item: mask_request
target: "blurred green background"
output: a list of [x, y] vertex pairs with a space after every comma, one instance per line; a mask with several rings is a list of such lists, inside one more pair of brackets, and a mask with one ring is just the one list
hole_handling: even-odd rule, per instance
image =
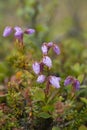
[[[59, 73], [59, 75], [64, 77], [68, 75], [73, 75], [77, 77], [80, 75], [84, 75], [83, 85], [87, 83], [87, 54], [87, 0], [13, 0], [15, 1], [9, 0], [0, 0], [0, 52], [0, 80], [1, 84], [5, 83], [10, 76], [11, 76], [13, 71], [9, 65], [7, 61], [7, 57], [11, 54], [14, 49], [14, 44], [12, 35], [8, 37], [10, 38], [3, 38], [2, 33], [3, 35], [3, 31], [6, 26], [19, 26], [23, 28], [27, 28], [27, 27], [36, 29], [36, 32], [34, 36], [25, 36], [25, 44], [28, 45], [29, 49], [33, 48], [33, 52], [37, 47], [37, 50], [39, 49], [42, 43], [52, 41], [59, 45], [61, 49], [61, 54], [58, 58], [54, 60], [55, 69], [53, 70], [55, 73]], [[37, 53], [38, 56], [40, 53], [38, 54], [38, 50]]]

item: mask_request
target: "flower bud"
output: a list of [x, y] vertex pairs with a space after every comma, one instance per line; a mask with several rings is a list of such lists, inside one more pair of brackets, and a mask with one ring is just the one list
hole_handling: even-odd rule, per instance
[[48, 48], [46, 44], [43, 44], [41, 48], [43, 54], [46, 55], [47, 55], [48, 51]]
[[49, 79], [50, 84], [54, 86], [56, 88], [60, 88], [60, 84], [59, 83], [61, 79], [60, 77], [52, 76], [50, 76]]
[[8, 26], [4, 29], [3, 36], [5, 37], [9, 36], [12, 32], [13, 31], [12, 27]]
[[35, 33], [35, 30], [33, 29], [27, 29], [23, 32], [26, 34], [31, 34]]
[[34, 73], [38, 75], [40, 72], [40, 64], [37, 62], [36, 62], [32, 65], [33, 71], [36, 72]]
[[46, 75], [39, 75], [37, 79], [38, 84], [39, 83], [43, 83], [44, 82], [46, 77], [44, 76]]
[[45, 56], [44, 56], [42, 61], [43, 63], [44, 64], [50, 68], [52, 67], [52, 62], [50, 58], [51, 57]]
[[60, 50], [58, 46], [55, 44], [54, 44], [53, 48], [54, 52], [58, 55], [60, 54]]

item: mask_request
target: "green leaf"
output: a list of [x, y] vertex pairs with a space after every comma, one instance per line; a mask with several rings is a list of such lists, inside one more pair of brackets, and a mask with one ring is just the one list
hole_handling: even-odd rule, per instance
[[40, 88], [36, 89], [36, 90], [34, 94], [34, 100], [40, 101], [44, 101], [45, 97], [45, 93], [44, 93], [43, 89]]
[[52, 112], [54, 110], [54, 106], [52, 105], [45, 105], [47, 106], [43, 106], [42, 109], [43, 111], [47, 111]]
[[57, 127], [53, 127], [52, 130], [59, 130], [61, 129]]
[[83, 97], [79, 98], [82, 99], [80, 100], [86, 104], [87, 104], [87, 99]]
[[77, 63], [71, 68], [77, 73], [81, 72], [80, 71], [80, 67], [79, 63]]
[[51, 117], [51, 115], [45, 112], [41, 112], [41, 114], [40, 112], [38, 116], [46, 119]]
[[86, 127], [83, 125], [79, 127], [79, 130], [87, 130], [87, 127]]
[[80, 83], [82, 83], [84, 76], [83, 74], [82, 74], [78, 76], [78, 81], [79, 79]]

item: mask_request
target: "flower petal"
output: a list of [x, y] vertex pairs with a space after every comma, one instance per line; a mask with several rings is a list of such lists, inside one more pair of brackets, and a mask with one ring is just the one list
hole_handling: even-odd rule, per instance
[[78, 90], [80, 89], [80, 82], [77, 80], [75, 80], [73, 86], [74, 84], [75, 89]]
[[73, 80], [73, 77], [72, 76], [68, 76], [65, 80], [64, 82], [64, 86], [68, 86], [68, 85], [72, 84]]
[[48, 42], [47, 46], [50, 47], [54, 46], [53, 45], [53, 42]]
[[19, 31], [17, 31], [16, 33], [15, 31], [15, 35], [14, 33], [15, 38], [19, 40], [21, 43], [23, 40], [23, 32]]
[[34, 29], [27, 29], [23, 32], [27, 34], [31, 34], [35, 33], [35, 30]]
[[60, 88], [59, 80], [60, 82], [61, 78], [60, 77], [52, 76], [50, 76], [49, 80], [50, 84], [54, 86], [56, 88]]
[[47, 45], [45, 44], [43, 44], [41, 48], [43, 54], [46, 55], [47, 55], [48, 49]]
[[50, 68], [52, 67], [52, 62], [50, 58], [51, 57], [45, 56], [44, 55], [43, 62], [42, 60], [43, 64], [44, 64]]
[[37, 79], [38, 84], [39, 83], [43, 83], [45, 80], [46, 76], [44, 75], [39, 75]]
[[12, 32], [13, 31], [12, 27], [8, 26], [4, 29], [3, 36], [5, 37], [9, 36]]
[[23, 32], [23, 31], [19, 26], [15, 26], [14, 29], [16, 32]]
[[55, 44], [54, 44], [53, 48], [54, 52], [58, 55], [60, 54], [60, 50], [58, 46]]
[[23, 31], [19, 26], [15, 26], [17, 27], [14, 27], [15, 33], [14, 34], [15, 38], [19, 40], [19, 42], [23, 42]]
[[37, 62], [36, 62], [32, 65], [33, 71], [36, 73], [34, 74], [39, 74], [40, 72], [40, 64]]
[[67, 86], [71, 84], [76, 90], [79, 90], [80, 88], [80, 83], [75, 77], [69, 76], [65, 79], [64, 84], [66, 86]]

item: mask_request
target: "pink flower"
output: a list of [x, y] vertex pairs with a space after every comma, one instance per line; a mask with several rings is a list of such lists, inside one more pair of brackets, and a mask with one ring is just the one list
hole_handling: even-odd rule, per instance
[[44, 75], [39, 75], [37, 79], [38, 84], [39, 83], [43, 83], [45, 80], [46, 76]]
[[50, 58], [51, 57], [45, 56], [44, 56], [42, 61], [43, 63], [44, 64], [50, 68], [52, 67], [52, 62]]
[[13, 31], [12, 27], [8, 26], [4, 29], [3, 36], [5, 37], [9, 36], [12, 32]]
[[60, 84], [59, 83], [61, 79], [60, 77], [52, 76], [50, 76], [49, 79], [50, 84], [54, 86], [56, 88], [60, 88]]
[[36, 72], [34, 73], [38, 75], [40, 72], [40, 64], [37, 62], [36, 62], [32, 65], [33, 71]]

